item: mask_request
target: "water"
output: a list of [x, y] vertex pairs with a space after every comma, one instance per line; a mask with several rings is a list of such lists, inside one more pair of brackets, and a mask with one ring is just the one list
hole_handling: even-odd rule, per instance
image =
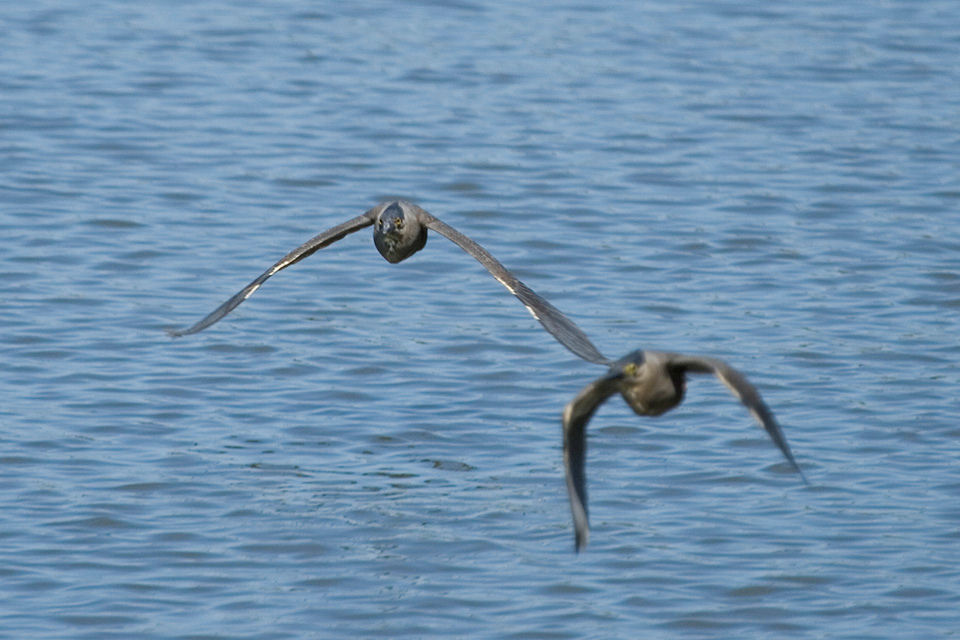
[[[960, 138], [960, 21], [953, 3], [647, 3], [642, 6], [518, 3], [103, 2], [6, 4], [0, 12], [0, 337], [0, 603], [0, 636], [14, 638], [294, 638], [317, 637], [662, 638], [954, 638], [960, 628], [960, 430], [957, 425], [960, 286]], [[659, 419], [640, 419], [615, 398], [591, 422], [588, 468], [593, 530], [589, 551], [576, 557], [562, 476], [559, 417], [563, 405], [602, 370], [568, 355], [480, 266], [437, 235], [407, 263], [388, 265], [362, 231], [279, 275], [223, 322], [197, 336], [171, 341], [162, 329], [192, 323], [304, 239], [393, 195], [407, 196], [478, 241], [579, 323], [609, 357], [643, 347], [721, 355], [749, 374], [774, 409], [812, 485], [805, 488], [721, 384], [695, 378], [684, 406]]]

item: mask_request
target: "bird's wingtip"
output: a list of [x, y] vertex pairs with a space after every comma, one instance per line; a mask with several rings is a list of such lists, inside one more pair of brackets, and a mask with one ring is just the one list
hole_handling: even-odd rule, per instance
[[589, 531], [577, 531], [575, 534], [574, 547], [575, 553], [579, 555], [580, 552], [585, 550], [589, 540]]

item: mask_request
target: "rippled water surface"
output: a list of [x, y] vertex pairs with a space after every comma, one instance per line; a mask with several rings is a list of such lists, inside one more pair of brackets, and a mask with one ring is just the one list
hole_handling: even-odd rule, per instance
[[[309, 637], [672, 638], [934, 638], [960, 635], [960, 321], [960, 16], [953, 2], [824, 3], [707, 2], [544, 5], [532, 2], [103, 2], [6, 3], [0, 11], [0, 607], [0, 636], [15, 638], [305, 638]], [[415, 257], [395, 266], [380, 259], [366, 229], [281, 273], [223, 322], [200, 334], [172, 341], [163, 329], [191, 324], [299, 243], [391, 196], [406, 196], [475, 239], [570, 316], [613, 358], [639, 347], [717, 354], [749, 374], [774, 409], [811, 484], [804, 486], [742, 408], [711, 378], [692, 379], [686, 404], [659, 419], [639, 418], [614, 397], [590, 424], [591, 547], [575, 556], [563, 478], [559, 418], [563, 405], [603, 370], [565, 352], [478, 264], [437, 234]]]

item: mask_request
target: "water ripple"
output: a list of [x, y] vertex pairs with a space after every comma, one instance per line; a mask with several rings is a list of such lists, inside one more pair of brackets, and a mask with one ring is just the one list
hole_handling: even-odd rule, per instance
[[[881, 6], [684, 3], [625, 6], [448, 3], [356, 4], [329, 11], [294, 1], [265, 6], [224, 1], [167, 9], [109, 1], [72, 6], [24, 2], [5, 11], [0, 80], [2, 231], [7, 241], [0, 261], [2, 550], [0, 628], [15, 637], [273, 638], [332, 637], [947, 637], [958, 625], [957, 494], [958, 274], [956, 111], [960, 102], [954, 5], [943, 2]], [[386, 197], [410, 197], [476, 240], [568, 314], [611, 356], [641, 347], [716, 354], [748, 373], [773, 408], [812, 484], [803, 487], [741, 408], [715, 380], [693, 379], [684, 405], [660, 419], [639, 419], [617, 398], [603, 406], [590, 425], [591, 548], [575, 557], [562, 472], [559, 411], [600, 369], [568, 355], [471, 258], [438, 237], [402, 265], [387, 265], [361, 231], [278, 276], [217, 327], [189, 339], [169, 340], [162, 329], [192, 322], [302, 241]]]

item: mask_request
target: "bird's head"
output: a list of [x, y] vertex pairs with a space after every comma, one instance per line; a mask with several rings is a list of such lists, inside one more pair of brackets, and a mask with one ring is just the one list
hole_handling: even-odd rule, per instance
[[625, 377], [630, 378], [636, 377], [640, 368], [645, 363], [645, 354], [643, 350], [637, 350], [632, 352], [615, 362], [611, 366], [611, 372], [621, 372]]
[[387, 261], [393, 263], [398, 263], [424, 247], [426, 242], [427, 230], [420, 222], [412, 205], [403, 201], [394, 201], [385, 205], [377, 216], [374, 226], [374, 240], [376, 248]]
[[674, 365], [670, 354], [653, 351], [637, 350], [613, 364], [611, 371], [620, 375], [619, 388], [627, 404], [639, 415], [656, 416], [670, 410], [681, 402], [685, 393], [685, 373], [683, 369]]

